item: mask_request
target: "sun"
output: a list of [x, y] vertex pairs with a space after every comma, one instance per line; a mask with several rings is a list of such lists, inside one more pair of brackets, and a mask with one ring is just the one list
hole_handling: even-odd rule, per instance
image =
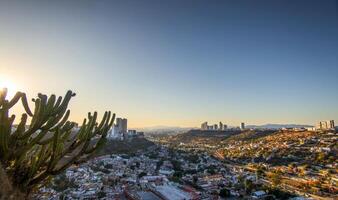
[[7, 88], [7, 99], [12, 98], [15, 94], [17, 91], [17, 86], [14, 84], [15, 83], [6, 78], [2, 77], [0, 77], [0, 90], [4, 88]]

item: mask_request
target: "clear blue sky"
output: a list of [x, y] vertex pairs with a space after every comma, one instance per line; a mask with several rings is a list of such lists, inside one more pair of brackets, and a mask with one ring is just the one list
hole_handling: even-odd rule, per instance
[[72, 89], [78, 94], [70, 106], [73, 120], [79, 121], [85, 116], [87, 111], [97, 111], [111, 110], [123, 117], [127, 117], [132, 128], [158, 125], [197, 126], [205, 120], [214, 123], [221, 121], [230, 125], [237, 125], [242, 121], [251, 124], [278, 123], [290, 123], [313, 124], [319, 120], [333, 119], [338, 120], [338, 10], [337, 1], [282, 0], [270, 1], [200, 1], [196, 0], [172, 1], [107, 1], [0, 1], [0, 75], [14, 83], [19, 89], [27, 92], [29, 96], [34, 96], [37, 92], [63, 94], [68, 89]]

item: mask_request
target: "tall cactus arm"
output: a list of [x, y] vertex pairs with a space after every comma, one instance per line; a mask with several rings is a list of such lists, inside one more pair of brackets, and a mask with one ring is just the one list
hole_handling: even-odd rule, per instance
[[69, 92], [68, 90], [61, 104], [59, 104], [61, 105], [55, 108], [53, 113], [51, 114], [55, 114], [59, 112], [63, 109], [65, 109], [68, 105], [69, 102], [71, 98], [75, 96], [76, 94], [69, 90]]
[[15, 116], [8, 117], [8, 110], [6, 109], [8, 101], [4, 99], [3, 103], [3, 107], [4, 108], [0, 109], [0, 160], [1, 158], [3, 159], [7, 158], [9, 147], [9, 142], [11, 131], [11, 127]]
[[17, 92], [13, 98], [8, 102], [7, 108], [9, 109], [13, 107], [20, 99], [22, 97], [22, 93], [21, 92]]
[[25, 128], [27, 120], [27, 114], [22, 114], [21, 120], [18, 126], [17, 127], [17, 128], [12, 135], [13, 139], [17, 139], [20, 135], [22, 135], [25, 130]]
[[52, 94], [48, 100], [47, 105], [47, 112], [48, 114], [52, 111], [56, 100], [56, 97], [53, 93], [53, 96]]
[[102, 119], [101, 124], [102, 122], [102, 126], [99, 126], [97, 131], [96, 129], [95, 131], [97, 135], [101, 135], [100, 139], [96, 142], [97, 143], [91, 146], [93, 147], [87, 146], [87, 147], [85, 151], [85, 154], [91, 154], [99, 148], [103, 146], [106, 141], [106, 137], [109, 129], [111, 128], [110, 124], [113, 124], [110, 122], [113, 122], [115, 118], [115, 114], [114, 113], [111, 119], [110, 118], [111, 113], [109, 111], [106, 116]]
[[23, 93], [21, 98], [22, 104], [27, 114], [31, 117], [33, 116], [33, 114], [30, 108], [29, 107], [27, 100], [26, 94], [24, 93]]
[[[63, 115], [60, 114], [56, 120], [56, 122], [59, 122], [52, 125], [55, 127], [52, 128], [51, 126], [51, 129], [52, 131], [58, 129], [56, 128], [61, 128], [67, 121], [70, 115], [70, 110], [66, 110], [68, 111]], [[62, 117], [62, 121], [61, 119]]]
[[0, 91], [0, 107], [3, 106], [4, 103], [7, 95], [7, 88], [2, 88]]
[[[54, 110], [59, 107], [62, 101], [62, 97], [60, 96], [59, 96], [53, 108], [53, 110]], [[51, 114], [53, 114], [52, 112]]]

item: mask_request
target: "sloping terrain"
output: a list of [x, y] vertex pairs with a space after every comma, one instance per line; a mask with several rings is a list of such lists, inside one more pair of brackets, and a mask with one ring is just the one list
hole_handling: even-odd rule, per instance
[[255, 134], [251, 135], [251, 133], [245, 133], [228, 138], [227, 144], [222, 148], [217, 151], [228, 159], [240, 161], [247, 161], [249, 162], [253, 160], [266, 162], [270, 164], [279, 165], [294, 162], [324, 164], [335, 163], [337, 152], [337, 136], [334, 134], [310, 132], [277, 132], [269, 134], [265, 133]]
[[114, 140], [108, 140], [104, 147], [98, 152], [97, 152], [96, 156], [98, 156], [110, 154], [130, 154], [135, 153], [139, 150], [143, 150], [156, 144], [146, 139], [142, 138], [135, 138], [133, 139], [124, 141]]

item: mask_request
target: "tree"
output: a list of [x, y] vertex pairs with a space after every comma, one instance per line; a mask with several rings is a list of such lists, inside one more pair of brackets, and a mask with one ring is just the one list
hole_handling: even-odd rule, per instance
[[180, 161], [175, 160], [171, 160], [172, 166], [173, 164], [173, 169], [176, 171], [181, 171], [182, 169]]
[[138, 178], [142, 178], [142, 177], [147, 175], [147, 173], [143, 172], [141, 172], [138, 176]]
[[173, 175], [175, 177], [181, 178], [183, 174], [181, 171], [175, 171]]
[[317, 162], [322, 163], [326, 158], [326, 154], [323, 152], [319, 152], [321, 153], [318, 153], [316, 158]]
[[273, 171], [270, 176], [271, 181], [274, 187], [278, 186], [281, 182], [281, 176], [279, 172], [274, 173]]
[[228, 189], [224, 188], [220, 190], [219, 195], [220, 197], [225, 198], [230, 196], [230, 193]]
[[196, 184], [198, 180], [198, 177], [197, 176], [193, 176], [193, 183]]
[[217, 172], [212, 168], [208, 169], [207, 172], [211, 174], [212, 175], [213, 175]]
[[253, 186], [254, 186], [252, 181], [249, 179], [245, 179], [244, 184], [245, 189], [246, 193], [250, 193], [253, 188]]
[[103, 191], [99, 191], [97, 194], [98, 198], [101, 199], [106, 197], [107, 196], [105, 192]]
[[256, 170], [255, 175], [256, 173], [256, 183], [259, 179], [260, 178], [265, 174], [264, 170], [260, 167]]
[[216, 169], [215, 171], [216, 167], [214, 165], [210, 165], [207, 170], [207, 172], [211, 174], [212, 175], [216, 174]]
[[[105, 143], [108, 130], [110, 129], [116, 116], [110, 112], [105, 112], [101, 122], [97, 124], [97, 112], [88, 113], [88, 118], [83, 120], [81, 127], [77, 128], [77, 124], [68, 120], [71, 111], [67, 109], [69, 101], [76, 95], [72, 91], [68, 91], [64, 98], [53, 95], [49, 97], [39, 93], [37, 98], [32, 100], [35, 105], [33, 113], [31, 110], [26, 97], [25, 93], [19, 92], [10, 100], [6, 100], [7, 92], [5, 88], [0, 91], [0, 171], [4, 171], [12, 191], [18, 191], [27, 196], [35, 189], [44, 184], [53, 176], [63, 171], [71, 165], [80, 163], [86, 161], [92, 154], [95, 151]], [[11, 108], [21, 100], [25, 113], [22, 114], [20, 122], [17, 126], [13, 125], [16, 115], [9, 116]], [[5, 195], [0, 189], [0, 197]], [[31, 121], [28, 126], [27, 121]]]

